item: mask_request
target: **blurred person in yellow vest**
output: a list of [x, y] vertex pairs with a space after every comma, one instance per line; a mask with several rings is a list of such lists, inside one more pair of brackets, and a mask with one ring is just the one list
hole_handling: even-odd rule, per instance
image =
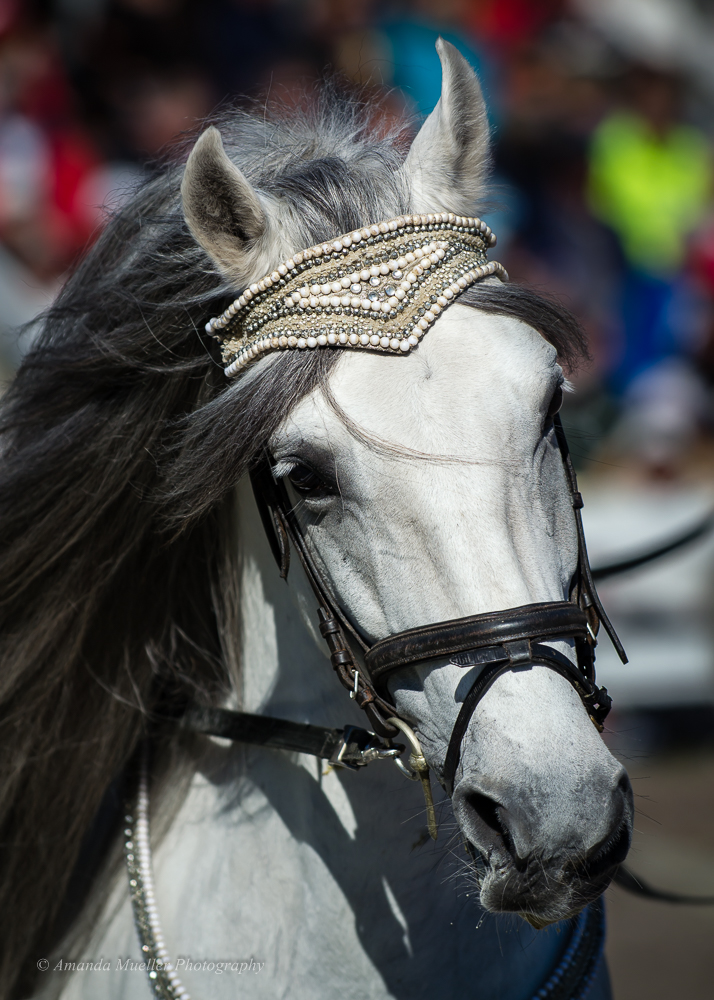
[[589, 197], [593, 212], [613, 229], [620, 241], [626, 263], [622, 307], [624, 345], [614, 376], [617, 387], [624, 388], [637, 374], [667, 355], [681, 353], [676, 321], [668, 314], [686, 258], [688, 236], [698, 227], [707, 212], [712, 192], [712, 155], [706, 135], [681, 119], [680, 83], [673, 76], [649, 70], [634, 69], [628, 82], [629, 106], [613, 112], [601, 122], [592, 136], [589, 170]]
[[[697, 375], [687, 356], [693, 354], [701, 310], [692, 287], [685, 277], [689, 238], [709, 212], [712, 194], [712, 154], [706, 134], [682, 119], [682, 85], [675, 76], [639, 67], [631, 71], [625, 87], [626, 106], [611, 113], [599, 124], [592, 137], [589, 158], [588, 195], [592, 211], [614, 231], [620, 242], [624, 260], [620, 306], [621, 343], [611, 366], [610, 387], [624, 398], [624, 407], [650, 414], [679, 411], [679, 418], [668, 417], [668, 424], [680, 427], [668, 448], [680, 447], [687, 435], [682, 428], [695, 426], [698, 416], [692, 409], [692, 401], [700, 395], [696, 390]], [[638, 434], [643, 441], [647, 433], [656, 434], [649, 418]]]

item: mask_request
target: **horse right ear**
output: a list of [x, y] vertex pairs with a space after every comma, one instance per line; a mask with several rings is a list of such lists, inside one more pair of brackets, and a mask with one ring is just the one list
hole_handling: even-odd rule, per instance
[[199, 137], [187, 161], [181, 186], [184, 217], [193, 236], [226, 275], [238, 284], [245, 284], [253, 275], [266, 269], [269, 263], [268, 245], [269, 220], [256, 191], [242, 173], [226, 155], [218, 128], [210, 127]]
[[486, 107], [477, 77], [468, 62], [453, 45], [439, 37], [436, 47], [442, 66], [442, 88], [440, 100], [419, 131], [401, 169], [407, 188], [411, 192], [410, 209], [418, 213], [445, 211], [469, 216], [475, 214], [477, 206], [483, 196], [489, 160], [489, 127]]

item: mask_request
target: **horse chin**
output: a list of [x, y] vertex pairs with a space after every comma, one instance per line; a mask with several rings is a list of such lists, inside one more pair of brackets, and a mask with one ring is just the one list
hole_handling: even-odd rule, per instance
[[586, 880], [566, 870], [565, 866], [540, 861], [530, 862], [519, 870], [511, 863], [496, 862], [492, 859], [479, 873], [480, 899], [483, 908], [494, 913], [516, 913], [537, 930], [576, 916], [603, 893], [611, 881], [615, 870], [594, 880]]

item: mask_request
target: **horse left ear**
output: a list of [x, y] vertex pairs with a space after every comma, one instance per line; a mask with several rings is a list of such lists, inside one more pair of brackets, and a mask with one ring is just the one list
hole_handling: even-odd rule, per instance
[[467, 61], [453, 45], [439, 37], [436, 46], [442, 66], [442, 89], [440, 99], [415, 138], [401, 171], [412, 195], [410, 208], [418, 213], [448, 211], [471, 216], [482, 194], [489, 161], [489, 127], [486, 106], [476, 74]]
[[271, 225], [267, 214], [256, 191], [247, 179], [226, 154], [219, 131], [211, 126], [198, 139], [187, 161], [181, 186], [184, 217], [193, 236], [226, 275], [238, 284], [243, 284], [266, 270], [270, 262], [270, 247]]

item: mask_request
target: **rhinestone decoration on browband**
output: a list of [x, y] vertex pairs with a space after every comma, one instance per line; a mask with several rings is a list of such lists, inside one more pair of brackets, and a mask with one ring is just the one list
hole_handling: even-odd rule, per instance
[[252, 284], [220, 316], [207, 322], [206, 331], [221, 342], [226, 376], [234, 376], [255, 359], [270, 351], [337, 346], [364, 348], [390, 353], [409, 353], [439, 315], [461, 292], [477, 281], [494, 274], [506, 280], [508, 276], [501, 263], [487, 260], [487, 248], [496, 244], [495, 233], [481, 220], [440, 213], [405, 216], [370, 226], [299, 252], [257, 283]]

